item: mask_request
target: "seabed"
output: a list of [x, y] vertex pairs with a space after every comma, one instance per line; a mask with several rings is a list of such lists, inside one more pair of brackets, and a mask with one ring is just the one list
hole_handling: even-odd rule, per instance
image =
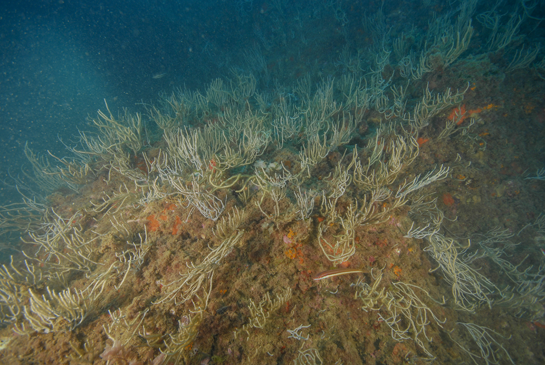
[[[317, 66], [290, 83], [263, 88], [267, 66], [260, 72], [234, 72], [231, 76], [214, 80], [203, 90], [179, 89], [164, 95], [141, 113], [111, 111], [106, 103], [93, 120], [93, 130], [80, 132], [77, 146], [69, 146], [70, 158], [24, 149], [32, 169], [19, 183], [22, 202], [0, 208], [6, 258], [0, 272], [1, 339], [0, 364], [285, 364], [545, 364], [545, 240], [544, 87], [545, 64], [537, 46], [522, 48], [522, 42], [509, 41], [519, 26], [505, 18], [496, 30], [471, 20], [471, 11], [461, 11], [450, 17], [438, 17], [417, 34], [379, 35], [383, 20], [379, 13], [366, 17], [376, 37], [388, 37], [390, 48], [372, 45], [357, 52], [343, 51], [335, 64]], [[46, 193], [41, 199], [28, 193], [29, 178]], [[534, 21], [521, 10], [519, 19]]]

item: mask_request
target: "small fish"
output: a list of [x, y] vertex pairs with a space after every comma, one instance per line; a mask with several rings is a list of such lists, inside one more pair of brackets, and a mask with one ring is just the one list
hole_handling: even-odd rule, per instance
[[157, 73], [159, 74], [155, 74], [151, 77], [154, 79], [160, 79], [167, 75], [167, 73]]
[[359, 273], [363, 273], [365, 271], [361, 269], [332, 269], [334, 270], [330, 270], [324, 271], [316, 275], [313, 279], [314, 281], [318, 281], [329, 278], [337, 276], [344, 275]]

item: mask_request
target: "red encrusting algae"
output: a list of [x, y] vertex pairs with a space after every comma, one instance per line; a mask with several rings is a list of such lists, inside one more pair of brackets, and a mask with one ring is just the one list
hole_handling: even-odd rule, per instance
[[442, 197], [443, 202], [446, 206], [450, 206], [454, 204], [455, 203], [454, 199], [450, 193], [444, 193]]
[[159, 221], [155, 218], [155, 215], [151, 215], [147, 217], [147, 229], [149, 232], [153, 232], [158, 230], [160, 226], [160, 225]]
[[172, 230], [172, 235], [177, 235], [179, 232], [179, 227], [182, 223], [182, 220], [177, 216], [174, 218], [176, 219]]

